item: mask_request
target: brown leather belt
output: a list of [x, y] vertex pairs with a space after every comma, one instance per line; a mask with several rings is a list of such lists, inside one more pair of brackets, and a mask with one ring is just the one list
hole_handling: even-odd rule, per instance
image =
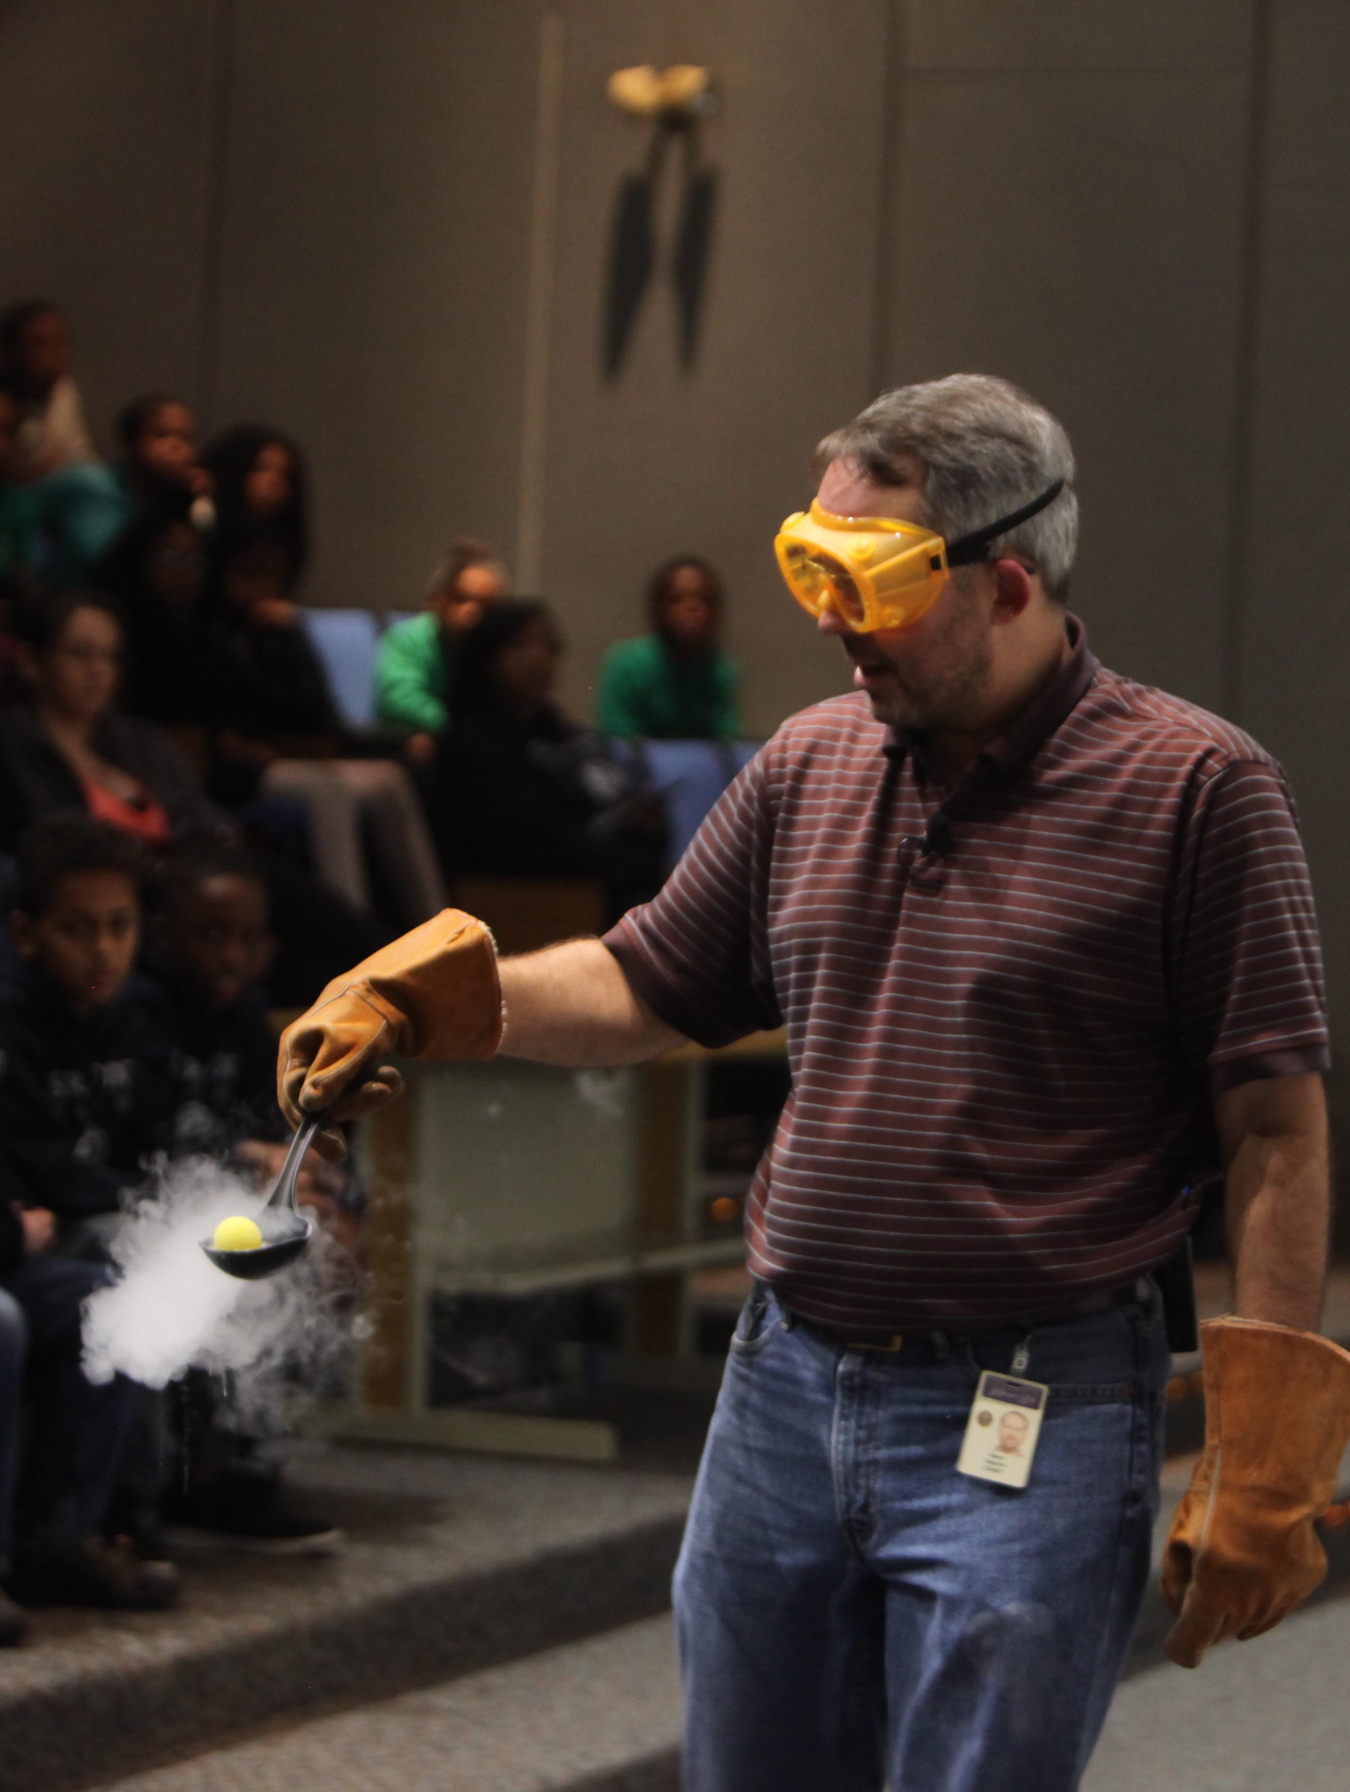
[[1032, 1316], [1001, 1321], [950, 1321], [941, 1325], [916, 1327], [906, 1333], [871, 1332], [866, 1334], [854, 1333], [793, 1313], [794, 1321], [805, 1325], [839, 1348], [893, 1353], [902, 1350], [908, 1342], [916, 1344], [939, 1338], [957, 1341], [1000, 1333], [1025, 1333], [1042, 1326], [1086, 1318], [1141, 1301], [1147, 1297], [1147, 1278], [1138, 1278], [1117, 1289], [1097, 1291], [1068, 1307]]

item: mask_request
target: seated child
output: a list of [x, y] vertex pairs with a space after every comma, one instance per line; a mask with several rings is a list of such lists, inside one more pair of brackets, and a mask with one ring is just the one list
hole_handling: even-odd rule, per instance
[[[267, 887], [261, 870], [245, 852], [210, 840], [188, 845], [168, 863], [157, 884], [151, 968], [167, 1000], [173, 1026], [171, 1151], [232, 1159], [266, 1183], [279, 1172], [290, 1136], [276, 1103], [277, 1044], [260, 979], [273, 956]], [[221, 1423], [220, 1392], [209, 1376], [193, 1370], [177, 1386], [174, 1413], [180, 1459], [163, 1512], [179, 1541], [208, 1541], [273, 1552], [330, 1554], [339, 1536], [327, 1523], [287, 1510], [276, 1477], [257, 1461], [252, 1440]], [[349, 1178], [312, 1152], [302, 1172], [297, 1198], [340, 1227]]]
[[39, 824], [19, 842], [17, 899], [9, 929], [20, 959], [17, 975], [0, 990], [0, 1205], [21, 1211], [0, 1282], [23, 1311], [36, 1419], [28, 1461], [19, 1483], [16, 1549], [9, 1589], [24, 1603], [68, 1602], [147, 1606], [172, 1603], [178, 1586], [172, 1570], [100, 1542], [96, 1529], [107, 1520], [112, 1491], [133, 1446], [133, 1419], [142, 1391], [123, 1381], [94, 1387], [81, 1370], [80, 1308], [87, 1296], [108, 1277], [106, 1246], [122, 1192], [142, 1180], [146, 1156], [160, 1145], [168, 1115], [166, 1073], [169, 1036], [161, 997], [131, 973], [140, 937], [141, 853], [131, 837], [74, 811]]
[[[81, 1310], [83, 1302], [111, 1273], [103, 1267], [50, 1254], [57, 1221], [49, 1210], [19, 1204], [7, 1176], [0, 1176], [0, 1579], [22, 1605], [69, 1604], [155, 1610], [174, 1603], [178, 1590], [177, 1572], [166, 1562], [141, 1560], [128, 1546], [107, 1543], [102, 1535], [114, 1487], [131, 1436], [135, 1388], [120, 1376], [102, 1386], [88, 1381], [82, 1371]], [[0, 1646], [20, 1642], [25, 1627], [21, 1611], [6, 1593], [0, 1593]], [[26, 1390], [32, 1403], [23, 1460], [19, 1461], [21, 1398]]]
[[430, 756], [434, 736], [447, 726], [451, 667], [455, 646], [480, 621], [486, 608], [503, 595], [506, 585], [505, 572], [486, 545], [466, 536], [455, 540], [434, 571], [426, 591], [423, 612], [392, 625], [381, 638], [374, 681], [377, 718], [383, 723], [409, 729], [411, 758], [422, 763]]
[[242, 1153], [242, 1160], [269, 1169], [276, 1146], [283, 1149], [289, 1134], [276, 1100], [277, 1037], [269, 1021], [267, 996], [261, 981], [274, 955], [267, 886], [260, 868], [241, 848], [209, 839], [186, 844], [165, 866], [156, 883], [149, 967], [166, 1000], [173, 1033], [171, 1149], [218, 1156]]
[[63, 1253], [101, 1258], [123, 1194], [143, 1182], [148, 1158], [166, 1144], [172, 1111], [169, 1060], [172, 1040], [166, 1003], [157, 988], [133, 972], [141, 935], [142, 850], [133, 837], [80, 811], [57, 813], [28, 831], [18, 844], [18, 902], [9, 923], [22, 964], [14, 986], [0, 991], [0, 1138], [29, 1201], [56, 1214]]
[[599, 728], [606, 733], [627, 738], [733, 740], [740, 732], [738, 667], [718, 645], [724, 599], [721, 582], [712, 568], [697, 556], [681, 555], [659, 567], [649, 586], [650, 633], [617, 643], [607, 653], [602, 667], [597, 710]]
[[[169, 1067], [173, 1109], [168, 1142], [170, 1151], [228, 1157], [266, 1183], [278, 1174], [291, 1138], [276, 1099], [277, 1036], [269, 1017], [267, 993], [262, 982], [274, 954], [267, 883], [262, 869], [244, 849], [211, 838], [187, 845], [167, 863], [157, 882], [149, 968], [166, 1001], [173, 1038]], [[338, 1223], [353, 1210], [350, 1176], [311, 1151], [302, 1167], [297, 1197], [327, 1221]]]

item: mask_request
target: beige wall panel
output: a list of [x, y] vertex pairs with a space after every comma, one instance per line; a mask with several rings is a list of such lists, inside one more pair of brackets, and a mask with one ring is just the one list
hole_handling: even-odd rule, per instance
[[[1027, 387], [1063, 418], [1078, 452], [1085, 529], [1073, 596], [1101, 656], [1117, 668], [1213, 705], [1220, 697], [1236, 406], [1247, 87], [1234, 20], [1249, 11], [1224, 0], [1191, 7], [918, 4], [909, 9], [908, 60], [896, 149], [885, 364], [896, 383], [966, 369], [1003, 373]], [[1217, 45], [1217, 59], [1200, 62], [1203, 41]]]
[[901, 0], [909, 15], [907, 64], [913, 69], [982, 70], [1009, 69], [1087, 71], [1240, 69], [1246, 66], [1250, 45], [1250, 15], [1245, 4], [1177, 4], [1172, 0], [952, 0]]
[[1287, 766], [1295, 786], [1314, 872], [1328, 967], [1333, 1020], [1343, 1023], [1350, 1010], [1350, 740], [1346, 725], [1350, 670], [1350, 579], [1346, 567], [1350, 442], [1350, 51], [1350, 10], [1339, 0], [1280, 0], [1275, 16], [1257, 311], [1258, 320], [1241, 669], [1244, 721]]
[[76, 336], [77, 372], [96, 431], [106, 447], [109, 424], [119, 405], [138, 393], [160, 388], [191, 390], [197, 369], [207, 179], [211, 49], [216, 11], [204, 0], [8, 0], [0, 12], [0, 301], [50, 295], [67, 305]]
[[294, 432], [312, 455], [318, 554], [306, 595], [314, 602], [416, 607], [433, 561], [452, 534], [469, 531], [508, 545], [515, 522], [528, 216], [536, 97], [538, 7], [533, 0], [405, 1], [389, 5], [334, 5], [331, 0], [242, 0], [237, 9], [221, 267], [219, 377], [213, 408], [217, 423], [255, 415]]
[[[710, 0], [680, 9], [625, 0], [581, 0], [567, 9], [565, 114], [552, 332], [543, 584], [561, 611], [571, 646], [565, 696], [576, 711], [588, 711], [594, 672], [608, 642], [645, 626], [644, 585], [655, 561], [676, 550], [703, 552], [724, 571], [730, 591], [729, 643], [744, 665], [748, 727], [766, 733], [788, 712], [846, 686], [839, 654], [794, 610], [773, 565], [770, 539], [785, 514], [805, 501], [813, 442], [867, 399], [871, 385], [879, 173], [886, 60], [885, 8], [875, 0], [842, 0], [830, 8], [795, 0]], [[612, 206], [623, 175], [641, 165], [648, 133], [607, 106], [603, 86], [613, 68], [647, 60], [707, 62], [718, 75], [724, 105], [704, 134], [704, 150], [723, 178], [700, 358], [691, 371], [678, 366], [669, 268], [680, 189], [673, 160], [661, 195], [659, 263], [627, 365], [612, 383], [600, 377], [600, 326]]]

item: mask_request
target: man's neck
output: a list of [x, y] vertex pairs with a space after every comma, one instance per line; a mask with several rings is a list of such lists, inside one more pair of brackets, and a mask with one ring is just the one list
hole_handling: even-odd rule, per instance
[[1028, 650], [1002, 669], [995, 679], [996, 688], [984, 713], [970, 728], [934, 729], [924, 735], [924, 753], [929, 770], [942, 786], [952, 790], [969, 772], [983, 750], [1002, 735], [1028, 707], [1071, 656], [1074, 648], [1066, 628], [1029, 644]]

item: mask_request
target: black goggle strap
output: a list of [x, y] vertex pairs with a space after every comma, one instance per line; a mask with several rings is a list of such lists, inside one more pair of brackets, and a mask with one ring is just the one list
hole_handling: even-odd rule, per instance
[[977, 563], [985, 560], [988, 542], [1013, 529], [1048, 507], [1064, 489], [1065, 482], [1062, 478], [1057, 480], [1040, 495], [1019, 509], [948, 544], [947, 549], [947, 565], [951, 567]]

